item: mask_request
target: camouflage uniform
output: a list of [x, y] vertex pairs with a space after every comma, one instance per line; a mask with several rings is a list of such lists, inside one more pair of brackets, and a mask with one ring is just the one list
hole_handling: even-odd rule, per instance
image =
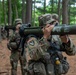
[[[29, 75], [47, 75], [48, 72], [48, 75], [55, 75], [54, 72], [54, 67], [51, 63], [49, 53], [50, 55], [50, 51], [51, 51], [58, 48], [59, 49], [63, 51], [63, 50], [69, 55], [75, 55], [76, 51], [76, 47], [75, 46], [72, 42], [69, 36], [69, 40], [68, 43], [63, 43], [58, 35], [53, 35], [50, 37], [49, 38], [47, 41], [43, 36], [41, 39], [39, 39], [34, 36], [29, 38], [28, 36], [28, 40], [26, 42], [27, 48], [31, 59], [28, 65], [29, 71]], [[46, 26], [44, 25], [49, 24], [55, 22], [55, 20], [56, 19], [52, 18], [51, 14], [45, 14], [39, 17], [39, 25], [42, 26]], [[50, 42], [53, 43], [55, 43], [55, 44], [52, 48], [52, 44], [50, 46]], [[58, 46], [55, 48], [53, 47]]]
[[[25, 51], [22, 57], [21, 52], [20, 42], [21, 38], [18, 32], [15, 31], [15, 34], [12, 35], [7, 46], [8, 46], [11, 51], [10, 62], [12, 67], [11, 71], [11, 75], [17, 75], [17, 71], [18, 61], [20, 61], [21, 68], [22, 74], [23, 75], [25, 75], [25, 69], [24, 69], [26, 65], [26, 60]], [[16, 27], [22, 23], [21, 19], [16, 19], [15, 22]]]

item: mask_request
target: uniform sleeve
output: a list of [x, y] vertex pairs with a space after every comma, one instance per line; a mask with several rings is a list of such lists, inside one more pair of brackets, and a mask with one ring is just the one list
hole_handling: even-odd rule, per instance
[[43, 36], [39, 41], [40, 45], [43, 50], [47, 51], [47, 50], [50, 46], [50, 44]]
[[69, 41], [66, 43], [62, 43], [63, 46], [65, 50], [66, 54], [71, 55], [75, 55], [76, 53], [76, 47], [73, 43], [71, 39], [69, 37]]

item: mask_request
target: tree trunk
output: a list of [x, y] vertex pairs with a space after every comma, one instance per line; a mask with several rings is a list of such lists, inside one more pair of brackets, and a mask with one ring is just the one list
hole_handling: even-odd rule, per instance
[[68, 12], [69, 10], [68, 15], [68, 22], [70, 25], [70, 16], [71, 12], [70, 14], [71, 8], [70, 2], [72, 1], [69, 1], [69, 5]]
[[58, 13], [59, 19], [58, 19], [60, 23], [61, 12], [60, 11], [60, 7], [61, 5], [60, 0], [58, 2]]
[[4, 0], [3, 1], [3, 15], [4, 21], [4, 25], [6, 25], [6, 11], [5, 6], [6, 8]]
[[44, 15], [46, 12], [46, 0], [44, 0]]
[[54, 11], [54, 0], [51, 0], [52, 8], [52, 14]]
[[1, 34], [1, 25], [0, 27], [0, 44], [2, 39]]
[[26, 23], [31, 23], [32, 13], [32, 0], [26, 0], [26, 16], [25, 20], [26, 18]]
[[22, 22], [25, 23], [25, 0], [22, 0]]
[[62, 3], [62, 24], [68, 24], [68, 4], [69, 0], [63, 0]]
[[16, 18], [18, 18], [18, 12], [17, 5], [15, 3], [15, 8]]
[[[18, 4], [18, 0], [12, 0], [12, 20], [14, 21], [15, 19], [21, 17], [17, 14], [19, 14], [18, 11], [18, 6], [17, 8]], [[13, 23], [14, 23], [14, 22], [13, 22]]]
[[11, 24], [12, 22], [12, 13], [11, 4], [11, 0], [8, 0], [8, 25], [13, 25]]
[[35, 26], [35, 17], [36, 19], [35, 14], [35, 6], [36, 0], [34, 0], [34, 17], [33, 24], [34, 22], [33, 26]]

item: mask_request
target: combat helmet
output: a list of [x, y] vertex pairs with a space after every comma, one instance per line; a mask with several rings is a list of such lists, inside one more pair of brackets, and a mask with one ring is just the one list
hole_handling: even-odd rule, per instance
[[60, 19], [59, 18], [58, 14], [52, 14], [52, 18], [56, 20]]
[[45, 26], [46, 24], [50, 24], [52, 22], [56, 20], [54, 19], [53, 19], [51, 14], [45, 14], [38, 17], [39, 22], [39, 26]]
[[14, 24], [17, 25], [18, 24], [22, 24], [22, 21], [19, 17], [17, 20], [16, 18]]

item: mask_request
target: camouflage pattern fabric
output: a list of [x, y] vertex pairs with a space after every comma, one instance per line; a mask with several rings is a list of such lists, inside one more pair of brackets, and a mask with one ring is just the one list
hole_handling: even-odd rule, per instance
[[[45, 40], [44, 38], [41, 38], [40, 40], [37, 40], [35, 37], [30, 38], [27, 43], [28, 51], [29, 51], [29, 54], [31, 58], [31, 60], [35, 60], [37, 62], [34, 65], [36, 65], [36, 68], [38, 68], [38, 70], [41, 70], [38, 68], [38, 65], [36, 65], [37, 63], [40, 63], [38, 62], [39, 59], [42, 59], [43, 61], [46, 64], [46, 67], [45, 68], [46, 68], [46, 71], [48, 75], [52, 75], [53, 74], [54, 75], [54, 65], [53, 64], [51, 64], [50, 57], [49, 54], [47, 53], [47, 50], [49, 46], [49, 43], [47, 42], [47, 40]], [[52, 36], [52, 40], [50, 41], [55, 42], [56, 45], [60, 46], [56, 48], [62, 48], [60, 47], [61, 46], [61, 41], [59, 41], [59, 37], [58, 36]], [[63, 63], [60, 65], [63, 66], [66, 69], [64, 70], [61, 68], [62, 71], [65, 71], [67, 73], [69, 69], [69, 67], [68, 64], [66, 65], [67, 62], [65, 61], [64, 65]], [[32, 64], [33, 62], [31, 64]], [[59, 44], [60, 44], [60, 45]], [[51, 50], [51, 49], [50, 49]], [[40, 64], [39, 64], [40, 65]], [[30, 65], [29, 65], [30, 66]], [[60, 68], [59, 68], [60, 69]], [[39, 71], [40, 72], [40, 71]], [[61, 72], [62, 73], [62, 72]]]
[[22, 20], [20, 18], [16, 18], [18, 19], [15, 19], [14, 23], [15, 25], [22, 24]]
[[[28, 50], [28, 52], [30, 56], [31, 60], [39, 60], [40, 58], [49, 58], [49, 53], [47, 53], [47, 50], [50, 45], [49, 44], [47, 41], [48, 40], [46, 40], [43, 38], [39, 40], [36, 39], [38, 38], [33, 37], [32, 36], [26, 44], [28, 44], [26, 46], [28, 47], [26, 47]], [[47, 43], [45, 43], [46, 41]], [[44, 40], [44, 41], [43, 42], [43, 40]], [[46, 57], [46, 56], [47, 56], [48, 57]]]
[[32, 62], [28, 65], [28, 72], [29, 74], [27, 75], [47, 75], [46, 72], [45, 65], [41, 62], [39, 61], [37, 62], [34, 61]]
[[27, 46], [29, 54], [32, 60], [36, 60], [40, 59], [42, 55], [41, 54], [45, 53], [43, 51], [38, 44], [38, 42], [36, 38], [32, 37], [27, 43]]
[[20, 61], [21, 68], [22, 74], [23, 75], [25, 75], [25, 71], [26, 63], [25, 53], [22, 57], [21, 54], [21, 52], [15, 51], [16, 52], [11, 52], [10, 61], [12, 67], [11, 71], [11, 75], [17, 75], [17, 73], [18, 61]]
[[[48, 75], [54, 75], [54, 64], [51, 63], [49, 54], [47, 52], [48, 47], [50, 46], [47, 40], [42, 37], [40, 40], [37, 40], [37, 39], [33, 37], [32, 39], [30, 38], [28, 42], [28, 45], [27, 45], [29, 48], [28, 47], [29, 55], [32, 56], [33, 58], [31, 58], [31, 60], [35, 60], [38, 63], [38, 61], [37, 60], [41, 59], [42, 58], [43, 61], [46, 64], [46, 67], [45, 68], [46, 68], [46, 71]], [[56, 35], [52, 36], [51, 41], [49, 41], [49, 42], [54, 42], [55, 43], [55, 46], [54, 47], [56, 46], [56, 48], [52, 48], [52, 47], [50, 47], [50, 50], [53, 50], [54, 51], [53, 49], [56, 49], [57, 50], [59, 49], [63, 51], [64, 50], [68, 55], [74, 55], [75, 53], [76, 52], [74, 44], [72, 43], [71, 39], [69, 37], [70, 45], [69, 46], [65, 44], [65, 46], [63, 46], [63, 44], [60, 39], [59, 36]], [[61, 64], [60, 68], [58, 67], [58, 69], [60, 69], [61, 71], [60, 73], [67, 73], [69, 69], [69, 65], [68, 62], [65, 60], [65, 62], [61, 60], [62, 63]], [[36, 65], [38, 69], [38, 65]], [[39, 49], [39, 52], [38, 52], [38, 49]], [[72, 52], [69, 51], [72, 50]], [[32, 53], [30, 53], [30, 50]], [[34, 63], [32, 62], [31, 64]], [[67, 51], [69, 52], [67, 53]], [[64, 47], [67, 46], [67, 47]], [[30, 45], [30, 44], [32, 44]], [[41, 47], [39, 48], [39, 47]], [[71, 48], [71, 47], [73, 47]], [[43, 51], [41, 52], [41, 51]], [[74, 54], [73, 53], [74, 52]], [[38, 56], [40, 56], [38, 57]], [[39, 45], [39, 46], [38, 46]], [[68, 47], [68, 48], [67, 48]], [[37, 49], [37, 50], [36, 50]], [[38, 54], [39, 53], [39, 54]], [[70, 54], [69, 53], [70, 53]], [[30, 55], [31, 54], [31, 55]], [[35, 63], [36, 64], [36, 63]], [[62, 67], [61, 67], [62, 66]], [[65, 69], [64, 69], [65, 68]]]
[[55, 21], [55, 19], [53, 19], [51, 14], [45, 14], [38, 17], [39, 22], [39, 26], [45, 26], [47, 24], [51, 23]]
[[73, 43], [70, 37], [69, 38], [69, 42], [67, 44], [63, 43], [62, 42], [59, 36], [57, 35], [52, 35], [51, 41], [48, 42], [55, 42], [55, 45], [59, 47], [59, 49], [65, 52], [66, 54], [72, 56], [70, 55], [75, 55], [76, 53], [76, 47]]
[[58, 21], [59, 17], [57, 14], [52, 14], [52, 18]]
[[[37, 38], [36, 37], [32, 37], [27, 41], [27, 48], [29, 53], [29, 56], [30, 56], [31, 60], [33, 60], [33, 62], [32, 61], [30, 65], [28, 65], [28, 69], [30, 66], [31, 65], [31, 67], [33, 67], [34, 70], [34, 66], [36, 70], [33, 71], [31, 71], [32, 73], [30, 75], [35, 75], [34, 73], [36, 72], [36, 70], [37, 70], [38, 73], [36, 73], [36, 75], [46, 75], [46, 71], [48, 75], [50, 75], [54, 73], [54, 70], [53, 70], [54, 68], [51, 69], [51, 68], [48, 68], [51, 67], [52, 64], [51, 65], [50, 56], [49, 53], [47, 53], [47, 49], [49, 47], [49, 43], [47, 42], [47, 40], [45, 40], [44, 38], [40, 39], [40, 40], [37, 40]], [[45, 66], [43, 66], [45, 62], [45, 64], [47, 64], [46, 70], [47, 69], [48, 71], [45, 70]], [[42, 65], [43, 69], [40, 66]], [[42, 63], [40, 63], [41, 61]], [[44, 70], [45, 70], [45, 73]], [[46, 42], [47, 42], [47, 43]], [[34, 63], [34, 64], [33, 64]], [[34, 72], [34, 73], [33, 72]]]

